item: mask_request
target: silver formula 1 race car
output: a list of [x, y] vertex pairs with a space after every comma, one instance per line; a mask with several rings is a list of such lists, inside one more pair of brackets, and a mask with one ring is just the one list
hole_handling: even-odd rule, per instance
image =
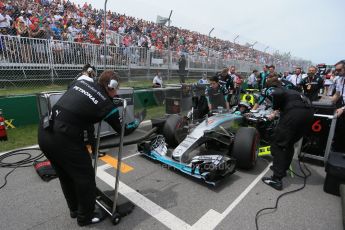
[[142, 142], [138, 144], [138, 149], [143, 155], [167, 165], [188, 175], [203, 180], [209, 184], [215, 185], [225, 177], [235, 172], [236, 168], [251, 170], [255, 165], [259, 149], [260, 136], [259, 129], [267, 131], [270, 123], [264, 117], [269, 111], [262, 111], [255, 113], [249, 113], [245, 115], [240, 115], [228, 112], [226, 113], [219, 113], [195, 122], [190, 122], [186, 118], [176, 114], [167, 117], [163, 119], [156, 119], [152, 120], [152, 126], [157, 128], [154, 136], [148, 140]]

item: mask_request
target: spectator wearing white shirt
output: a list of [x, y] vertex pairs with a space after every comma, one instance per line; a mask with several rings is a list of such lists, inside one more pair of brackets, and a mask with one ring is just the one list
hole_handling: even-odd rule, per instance
[[153, 80], [153, 86], [151, 87], [156, 88], [162, 88], [163, 86], [163, 80], [160, 72], [157, 72], [157, 73]]
[[295, 74], [290, 77], [289, 81], [296, 86], [299, 85], [300, 81], [301, 83], [302, 77], [302, 71], [300, 67], [297, 67], [295, 70]]
[[102, 32], [102, 30], [101, 26], [98, 26], [97, 30], [96, 28], [96, 33], [97, 37], [101, 37], [100, 36]]
[[248, 77], [247, 82], [248, 88], [256, 88], [257, 79], [256, 79], [259, 73], [258, 70], [253, 70], [252, 74]]
[[27, 14], [23, 11], [21, 11], [23, 19], [22, 17], [22, 20], [25, 24], [28, 28], [32, 23], [30, 19], [29, 19]]
[[6, 18], [6, 14], [4, 14], [4, 10], [1, 8], [0, 9], [0, 30], [3, 30], [7, 32], [8, 26], [7, 20]]
[[79, 31], [78, 29], [74, 27], [74, 24], [71, 24], [68, 28], [69, 33], [70, 33], [73, 38], [76, 37], [76, 36]]

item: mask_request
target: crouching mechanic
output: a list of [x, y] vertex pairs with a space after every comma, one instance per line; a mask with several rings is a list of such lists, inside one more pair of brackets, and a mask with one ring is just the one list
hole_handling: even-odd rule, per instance
[[[280, 118], [273, 134], [273, 139], [271, 142], [271, 153], [273, 157], [273, 165], [270, 167], [274, 174], [270, 177], [265, 177], [261, 180], [266, 184], [278, 190], [282, 190], [283, 186], [282, 182], [282, 178], [286, 176], [286, 171], [288, 170], [293, 158], [294, 152], [294, 143], [298, 141], [304, 134], [305, 130], [308, 130], [313, 117], [313, 111], [309, 99], [301, 93], [294, 90], [287, 89], [281, 86], [281, 83], [277, 77], [267, 78], [265, 95], [272, 103], [273, 110], [280, 112]], [[273, 120], [277, 113], [277, 112], [275, 112], [268, 117]]]
[[[117, 90], [119, 86], [119, 78], [117, 74], [110, 70], [106, 70], [101, 75], [97, 83], [83, 80], [75, 81], [71, 86], [52, 108], [52, 115], [49, 122], [47, 122], [47, 117], [41, 120], [38, 133], [38, 142], [41, 149], [45, 155], [51, 162], [56, 171], [72, 218], [77, 218], [77, 222], [81, 226], [97, 223], [103, 220], [105, 216], [101, 209], [95, 207], [96, 191], [95, 175], [90, 156], [85, 145], [83, 138], [84, 129], [104, 119], [116, 132], [121, 133], [121, 123], [118, 109], [112, 100], [117, 94]], [[126, 125], [125, 134], [128, 134], [136, 129], [145, 115], [141, 113], [140, 117], [133, 122]]]

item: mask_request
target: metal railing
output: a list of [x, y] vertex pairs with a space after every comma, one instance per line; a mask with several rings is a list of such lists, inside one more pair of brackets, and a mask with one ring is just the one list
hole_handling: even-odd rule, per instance
[[[50, 40], [20, 37], [16, 36], [0, 35], [0, 88], [3, 88], [4, 82], [10, 82], [15, 86], [14, 82], [22, 82], [47, 81], [54, 83], [58, 83], [62, 80], [69, 80], [73, 79], [78, 71], [87, 63], [95, 66], [97, 70], [103, 70], [106, 63], [106, 68], [118, 70], [130, 71], [136, 69], [151, 70], [149, 69], [165, 70], [169, 68], [172, 70], [177, 70], [180, 53], [175, 51], [159, 50], [153, 50], [141, 47], [128, 47], [106, 46], [107, 52], [106, 57], [104, 54], [104, 45], [100, 44], [81, 43], [56, 40]], [[262, 65], [248, 61], [219, 58], [215, 56], [208, 57], [196, 54], [190, 55], [186, 54], [186, 59], [187, 63], [186, 68], [187, 71], [201, 72], [216, 72], [225, 67], [236, 66], [238, 72], [250, 72], [254, 69], [260, 69]], [[276, 64], [277, 71], [291, 70], [292, 66], [284, 66], [274, 62], [269, 64]], [[72, 75], [68, 71], [76, 71]], [[167, 60], [171, 60], [170, 66]]]

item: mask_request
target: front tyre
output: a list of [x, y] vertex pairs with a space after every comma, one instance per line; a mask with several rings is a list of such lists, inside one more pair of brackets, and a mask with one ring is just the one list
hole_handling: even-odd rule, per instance
[[251, 169], [255, 166], [257, 157], [257, 149], [259, 141], [259, 134], [257, 130], [255, 128], [251, 127], [241, 127], [236, 133], [234, 142], [232, 150], [232, 157], [236, 159], [236, 163], [238, 168], [245, 169]]
[[169, 148], [173, 148], [177, 146], [180, 142], [182, 142], [187, 135], [188, 131], [185, 127], [185, 126], [189, 125], [188, 124], [187, 120], [183, 117], [177, 114], [173, 114], [168, 116], [163, 127], [163, 135], [167, 144], [168, 144]]

